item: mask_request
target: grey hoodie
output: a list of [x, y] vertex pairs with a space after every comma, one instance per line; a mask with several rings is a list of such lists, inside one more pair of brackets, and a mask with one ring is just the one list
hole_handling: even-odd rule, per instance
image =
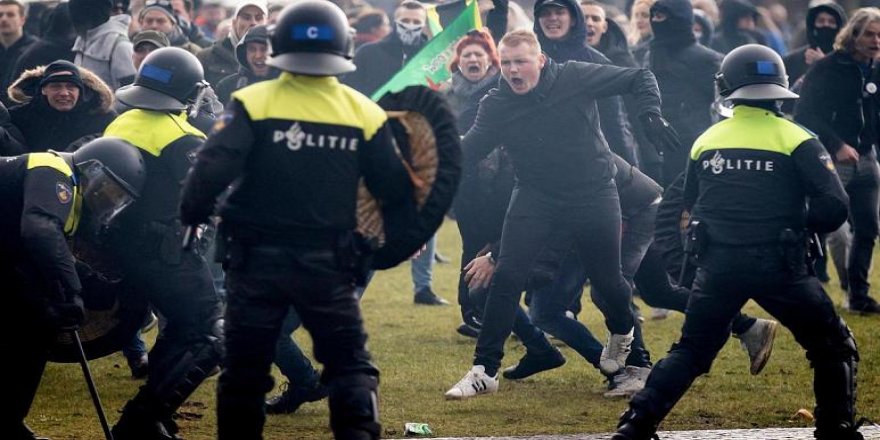
[[72, 49], [75, 54], [74, 63], [95, 73], [113, 90], [131, 82], [136, 74], [132, 59], [133, 47], [128, 37], [128, 32], [131, 16], [124, 14], [120, 14], [112, 17], [106, 22], [86, 32], [85, 37], [78, 36]]

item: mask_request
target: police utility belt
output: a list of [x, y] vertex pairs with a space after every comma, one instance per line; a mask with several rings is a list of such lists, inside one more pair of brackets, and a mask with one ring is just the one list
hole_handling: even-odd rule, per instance
[[[718, 242], [711, 239], [707, 226], [703, 221], [694, 219], [690, 222], [687, 228], [684, 246], [685, 253], [692, 256], [699, 261], [701, 255], [705, 255], [709, 249], [738, 249], [761, 248], [776, 248], [782, 250], [782, 254], [793, 270], [803, 264], [812, 262], [823, 256], [821, 244], [818, 235], [805, 230], [799, 231], [789, 228], [784, 228], [780, 232], [777, 240], [759, 243], [735, 244]], [[813, 264], [808, 264], [811, 270]]]

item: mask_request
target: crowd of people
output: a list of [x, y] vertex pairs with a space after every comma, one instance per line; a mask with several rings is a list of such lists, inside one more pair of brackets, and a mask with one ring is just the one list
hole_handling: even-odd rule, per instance
[[[792, 332], [814, 368], [816, 439], [861, 440], [855, 406], [856, 340], [826, 293], [829, 254], [851, 314], [880, 315], [868, 281], [875, 241], [880, 233], [880, 97], [880, 8], [846, 9], [830, 0], [816, 0], [797, 12], [774, 0], [514, 0], [481, 0], [479, 8], [485, 28], [468, 31], [450, 48], [449, 81], [396, 95], [434, 116], [438, 148], [455, 152], [441, 179], [458, 191], [437, 190], [436, 207], [455, 218], [462, 239], [461, 275], [455, 288], [462, 321], [455, 331], [476, 341], [472, 365], [444, 397], [456, 400], [499, 392], [499, 377], [514, 381], [560, 367], [567, 361], [547, 336], [562, 340], [608, 380], [607, 398], [630, 398], [614, 440], [648, 440], [697, 376], [706, 373], [730, 334], [741, 341], [753, 375], [765, 368], [780, 324]], [[8, 208], [0, 218], [0, 275], [14, 293], [9, 304], [21, 312], [0, 325], [25, 336], [0, 342], [17, 359], [0, 430], [14, 440], [39, 438], [24, 424], [57, 333], [78, 328], [106, 267], [118, 278], [113, 287], [145, 299], [161, 330], [148, 354], [139, 330], [122, 348], [134, 377], [146, 379], [112, 428], [114, 439], [180, 439], [173, 415], [207, 377], [218, 372], [218, 438], [260, 439], [266, 414], [294, 413], [302, 404], [327, 398], [336, 439], [375, 439], [381, 435], [377, 402], [379, 370], [370, 360], [359, 302], [375, 269], [370, 262], [376, 247], [358, 232], [359, 193], [368, 191], [388, 216], [417, 212], [420, 183], [398, 149], [400, 124], [369, 98], [433, 40], [433, 5], [413, 0], [298, 0], [276, 4], [258, 0], [70, 0], [65, 3], [0, 0], [0, 200]], [[414, 304], [448, 306], [431, 284], [437, 241], [429, 235], [411, 260]], [[686, 314], [680, 340], [654, 365], [641, 326], [645, 318], [664, 319], [671, 310]], [[579, 319], [585, 285], [607, 328], [589, 330]], [[513, 332], [527, 349], [517, 364], [502, 370], [504, 343]], [[290, 336], [300, 325], [312, 335], [320, 373]], [[779, 321], [748, 316], [740, 311], [751, 298]], [[289, 382], [271, 399], [273, 362]], [[634, 306], [633, 295], [653, 308], [649, 316]], [[181, 247], [194, 230], [199, 245]], [[434, 220], [406, 218], [423, 229]]]

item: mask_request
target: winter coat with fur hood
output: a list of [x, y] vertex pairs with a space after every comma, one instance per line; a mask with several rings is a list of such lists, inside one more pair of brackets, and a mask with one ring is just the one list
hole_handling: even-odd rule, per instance
[[64, 151], [73, 143], [86, 136], [100, 135], [117, 114], [111, 110], [113, 103], [113, 93], [93, 72], [80, 67], [79, 71], [84, 87], [76, 105], [72, 110], [65, 112], [57, 111], [50, 106], [41, 92], [40, 86], [45, 66], [41, 66], [27, 71], [9, 87], [8, 92], [11, 100], [19, 105], [9, 109], [12, 122], [22, 133], [28, 152], [39, 152], [49, 150]]

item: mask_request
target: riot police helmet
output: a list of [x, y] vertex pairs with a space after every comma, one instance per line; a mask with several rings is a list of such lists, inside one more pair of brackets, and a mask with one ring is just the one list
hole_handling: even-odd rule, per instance
[[738, 47], [725, 56], [722, 62], [720, 71], [715, 76], [716, 87], [721, 98], [728, 101], [768, 101], [797, 99], [799, 96], [789, 90], [788, 77], [781, 57], [774, 51], [768, 47], [757, 44], [749, 44]]
[[272, 53], [267, 64], [287, 72], [316, 76], [333, 76], [351, 72], [357, 69], [352, 61], [354, 53], [353, 31], [350, 27], [343, 11], [334, 3], [324, 0], [303, 0], [286, 6], [280, 13], [276, 25], [271, 31], [271, 39]]
[[77, 182], [87, 209], [95, 223], [106, 226], [139, 196], [146, 180], [146, 172], [143, 157], [137, 148], [120, 138], [104, 137], [92, 141], [82, 146], [72, 154], [72, 160], [76, 170]]
[[128, 106], [141, 109], [161, 111], [183, 111], [198, 98], [199, 93], [207, 84], [204, 79], [204, 73], [202, 65], [194, 55], [183, 49], [175, 47], [168, 47], [153, 51], [145, 58], [136, 76], [133, 84], [120, 88], [116, 93], [116, 98], [122, 103]]

